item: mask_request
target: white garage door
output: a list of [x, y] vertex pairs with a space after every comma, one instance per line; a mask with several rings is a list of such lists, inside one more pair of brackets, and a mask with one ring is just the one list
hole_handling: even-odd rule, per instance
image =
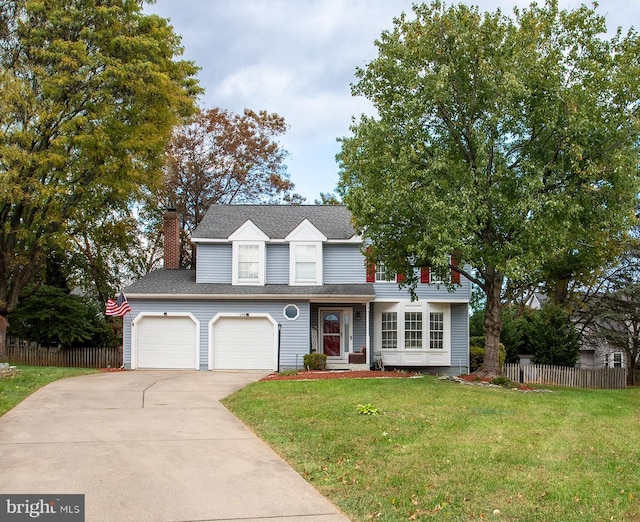
[[151, 369], [196, 369], [196, 324], [190, 317], [150, 316], [142, 318], [136, 325], [137, 347], [137, 367]]
[[269, 319], [262, 317], [223, 317], [213, 324], [213, 349], [214, 369], [275, 370], [276, 347], [275, 340], [276, 330], [273, 323]]

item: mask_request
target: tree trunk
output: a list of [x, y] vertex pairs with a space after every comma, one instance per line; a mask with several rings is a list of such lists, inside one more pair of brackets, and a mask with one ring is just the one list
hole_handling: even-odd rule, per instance
[[8, 321], [4, 315], [0, 315], [0, 362], [9, 362], [8, 355], [6, 349], [6, 333], [8, 325]]
[[484, 323], [485, 345], [485, 353], [482, 366], [473, 374], [482, 377], [494, 377], [502, 374], [499, 359], [500, 348], [501, 320], [501, 294], [503, 281], [504, 277], [500, 274], [490, 271], [485, 290], [487, 298]]

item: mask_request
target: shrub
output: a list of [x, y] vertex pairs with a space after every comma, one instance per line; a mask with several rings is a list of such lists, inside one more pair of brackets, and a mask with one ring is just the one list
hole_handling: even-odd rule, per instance
[[295, 369], [284, 369], [286, 370], [281, 370], [279, 373], [280, 376], [294, 376], [298, 374], [298, 371]]
[[498, 376], [491, 379], [490, 383], [496, 385], [506, 387], [513, 387], [514, 383], [508, 378], [505, 376]]
[[[473, 372], [479, 369], [482, 364], [484, 359], [485, 349], [481, 347], [475, 346], [470, 346], [470, 372]], [[500, 344], [499, 361], [500, 367], [502, 368], [505, 361], [506, 353], [504, 345]]]
[[303, 360], [304, 367], [310, 370], [322, 370], [326, 369], [326, 362], [327, 356], [324, 354], [315, 353], [305, 354]]

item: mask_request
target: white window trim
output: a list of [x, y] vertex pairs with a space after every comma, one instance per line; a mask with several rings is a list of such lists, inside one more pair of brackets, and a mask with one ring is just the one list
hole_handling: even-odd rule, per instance
[[[232, 284], [235, 285], [261, 286], [265, 286], [265, 275], [266, 271], [265, 262], [265, 241], [233, 241], [232, 248]], [[258, 278], [249, 280], [247, 279], [240, 279], [238, 274], [239, 254], [239, 246], [241, 245], [258, 246]]]
[[[286, 320], [293, 321], [297, 320], [300, 315], [300, 311], [299, 307], [295, 304], [287, 304], [283, 309], [283, 315]], [[295, 317], [289, 317], [286, 312], [287, 312], [287, 309], [292, 308], [290, 307], [295, 308], [296, 312], [296, 313]]]
[[[376, 351], [382, 351], [392, 353], [404, 352], [417, 353], [432, 353], [437, 354], [451, 352], [451, 309], [449, 303], [435, 303], [403, 301], [399, 302], [380, 304], [376, 305], [375, 322], [375, 341]], [[422, 312], [422, 348], [405, 348], [405, 312]], [[382, 350], [382, 332], [381, 327], [382, 313], [387, 312], [397, 312], [397, 349], [386, 349]], [[444, 324], [443, 349], [430, 349], [430, 312], [439, 312], [444, 314]]]
[[[321, 286], [323, 283], [323, 243], [320, 241], [295, 241], [290, 243], [290, 264], [289, 271], [290, 279], [289, 284], [292, 286]], [[314, 246], [316, 255], [315, 258], [315, 278], [312, 280], [296, 280], [296, 252], [297, 246]]]

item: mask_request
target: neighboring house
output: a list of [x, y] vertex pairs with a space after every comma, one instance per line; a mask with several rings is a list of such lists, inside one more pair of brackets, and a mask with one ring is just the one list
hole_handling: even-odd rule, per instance
[[[625, 353], [610, 345], [605, 339], [594, 334], [593, 326], [598, 323], [598, 316], [590, 317], [587, 324], [577, 315], [573, 320], [580, 334], [580, 339], [579, 358], [575, 367], [586, 369], [599, 369], [604, 367], [613, 368], [627, 368]], [[542, 304], [546, 302], [548, 298], [545, 294], [536, 292], [527, 300], [526, 305], [532, 309], [537, 310], [541, 308]], [[520, 354], [520, 365], [531, 364], [531, 355], [524, 355]]]
[[313, 351], [326, 354], [328, 369], [368, 369], [377, 365], [424, 368], [435, 373], [459, 374], [468, 371], [468, 310], [471, 290], [469, 281], [452, 272], [455, 281], [461, 281], [455, 292], [429, 280], [429, 269], [421, 269], [421, 282], [416, 291], [418, 300], [411, 302], [408, 290], [384, 279], [382, 265], [375, 271], [366, 265], [362, 241], [352, 228], [350, 212], [344, 206], [268, 205], [213, 205], [193, 235], [196, 258], [196, 270], [178, 270], [179, 235], [177, 214], [170, 210], [165, 217], [165, 269], [155, 270], [124, 290], [132, 310], [124, 322], [124, 363], [127, 368], [259, 369], [272, 371], [303, 367], [303, 356]]

